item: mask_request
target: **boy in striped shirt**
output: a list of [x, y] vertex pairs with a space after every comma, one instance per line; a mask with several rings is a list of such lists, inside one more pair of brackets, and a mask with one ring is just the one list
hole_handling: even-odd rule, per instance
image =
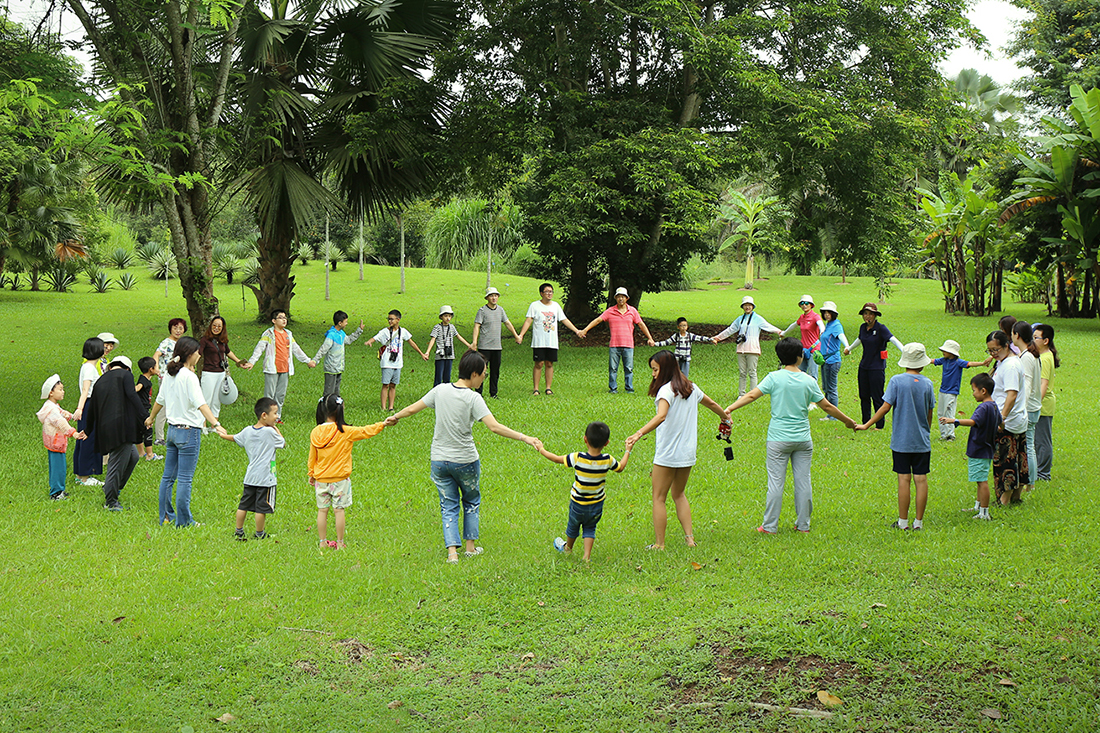
[[692, 342], [705, 343], [710, 343], [712, 339], [688, 332], [688, 320], [684, 317], [679, 317], [676, 322], [677, 332], [673, 334], [666, 340], [655, 342], [654, 346], [665, 346], [674, 345], [676, 358], [681, 372], [685, 377], [689, 377], [692, 347]]
[[596, 526], [602, 515], [605, 494], [604, 485], [608, 471], [622, 472], [628, 463], [630, 452], [628, 447], [620, 462], [602, 451], [610, 439], [610, 429], [604, 422], [589, 422], [584, 435], [586, 451], [559, 456], [547, 451], [539, 440], [534, 445], [544, 457], [556, 463], [566, 465], [574, 469], [575, 475], [571, 490], [568, 519], [565, 539], [558, 537], [554, 539], [554, 547], [560, 552], [571, 552], [578, 536], [583, 536], [584, 560], [589, 561], [594, 543]]

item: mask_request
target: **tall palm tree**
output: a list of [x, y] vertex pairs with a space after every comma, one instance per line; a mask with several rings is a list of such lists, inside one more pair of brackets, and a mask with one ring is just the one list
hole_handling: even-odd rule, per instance
[[[248, 168], [243, 180], [248, 201], [255, 211], [259, 230], [259, 284], [251, 286], [258, 300], [260, 318], [275, 307], [289, 311], [294, 282], [290, 269], [299, 233], [319, 215], [347, 209], [354, 215], [378, 215], [421, 191], [431, 172], [430, 162], [416, 156], [436, 114], [417, 108], [419, 115], [402, 114], [397, 93], [424, 84], [418, 75], [436, 39], [452, 25], [453, 5], [439, 0], [366, 0], [353, 4], [315, 0], [291, 8], [286, 0], [273, 0], [266, 13], [251, 5], [242, 22], [243, 61], [248, 70], [241, 87], [244, 152]], [[340, 195], [332, 193], [321, 180], [327, 171]]]

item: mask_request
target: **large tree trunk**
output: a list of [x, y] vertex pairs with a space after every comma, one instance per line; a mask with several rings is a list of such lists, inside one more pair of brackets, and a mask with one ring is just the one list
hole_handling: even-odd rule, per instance
[[589, 264], [589, 250], [585, 247], [578, 247], [573, 252], [568, 281], [566, 285], [567, 297], [563, 306], [563, 310], [571, 322], [581, 328], [594, 318], [596, 314], [591, 305], [593, 296], [602, 285], [599, 281], [593, 279]]
[[218, 301], [213, 291], [212, 248], [207, 195], [204, 187], [196, 186], [192, 188], [166, 194], [162, 197], [162, 207], [164, 211], [190, 323], [191, 333], [202, 334], [211, 319], [218, 314]]
[[270, 321], [270, 313], [276, 309], [286, 311], [289, 320], [291, 315], [290, 302], [294, 294], [294, 277], [290, 274], [295, 255], [294, 241], [290, 236], [276, 232], [261, 232], [261, 236], [257, 243], [259, 266], [258, 277], [259, 285], [249, 285], [256, 297], [258, 307], [257, 322], [264, 323]]

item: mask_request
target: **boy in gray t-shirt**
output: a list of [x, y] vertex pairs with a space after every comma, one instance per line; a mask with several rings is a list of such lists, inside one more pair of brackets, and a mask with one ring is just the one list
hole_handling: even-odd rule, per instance
[[275, 511], [277, 481], [275, 451], [285, 446], [285, 439], [276, 426], [278, 418], [278, 404], [273, 398], [263, 397], [256, 401], [254, 408], [258, 423], [233, 435], [223, 435], [225, 439], [233, 441], [245, 449], [249, 462], [244, 479], [243, 493], [236, 513], [236, 523], [235, 538], [239, 541], [246, 541], [244, 526], [248, 511], [255, 514], [255, 528], [254, 539], [266, 539], [265, 526], [266, 515]]
[[[484, 356], [488, 363], [490, 397], [497, 398], [502, 350], [502, 327], [505, 323], [518, 344], [523, 342], [503, 309], [498, 303], [501, 294], [496, 288], [488, 287], [485, 296], [487, 304], [479, 309], [475, 316], [471, 348]], [[477, 392], [481, 394], [482, 388], [478, 387]]]

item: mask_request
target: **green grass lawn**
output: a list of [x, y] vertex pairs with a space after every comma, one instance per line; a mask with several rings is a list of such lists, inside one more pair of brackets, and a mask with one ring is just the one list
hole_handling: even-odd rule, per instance
[[[139, 274], [139, 289], [93, 295], [84, 281], [70, 294], [0, 291], [5, 421], [0, 422], [0, 731], [423, 731], [902, 730], [1095, 731], [1098, 724], [1098, 489], [1093, 448], [1098, 401], [1081, 370], [1100, 345], [1097, 321], [1054, 321], [1060, 353], [1054, 480], [987, 524], [971, 520], [974, 486], [966, 482], [965, 441], [934, 443], [929, 505], [922, 533], [891, 531], [897, 500], [887, 432], [860, 435], [814, 419], [814, 532], [794, 533], [790, 494], [777, 537], [757, 535], [765, 488], [766, 400], [734, 414], [735, 461], [725, 462], [712, 414], [701, 412], [699, 462], [688, 486], [699, 548], [687, 549], [671, 519], [668, 552], [651, 553], [649, 467], [654, 441], [643, 440], [626, 472], [609, 478], [607, 506], [590, 565], [555, 552], [550, 542], [564, 530], [571, 473], [521, 444], [474, 429], [482, 456], [481, 558], [445, 565], [437, 495], [427, 475], [432, 413], [415, 416], [356, 447], [347, 551], [318, 553], [313, 492], [305, 480], [308, 438], [323, 376], [300, 365], [289, 389], [278, 505], [267, 542], [233, 542], [232, 522], [246, 463], [243, 449], [213, 437], [204, 439], [192, 506], [201, 529], [178, 530], [156, 526], [156, 492], [163, 465], [141, 462], [122, 495], [125, 513], [107, 513], [100, 489], [75, 487], [68, 502], [49, 503], [37, 411], [39, 386], [55, 370], [67, 381], [66, 409], [76, 409], [81, 342], [104, 329], [115, 332], [131, 359], [153, 354], [170, 317], [185, 315], [180, 294]], [[532, 398], [529, 343], [505, 345], [501, 398], [489, 405], [500, 422], [541, 438], [552, 452], [578, 450], [586, 422], [600, 418], [612, 427], [612, 452], [653, 414], [645, 347], [636, 350], [638, 395], [606, 395], [606, 348], [563, 346], [552, 397]], [[485, 281], [479, 274], [411, 269], [403, 296], [395, 269], [371, 267], [362, 283], [351, 264], [332, 274], [332, 301], [325, 302], [322, 266], [296, 267], [295, 336], [312, 357], [336, 307], [366, 321], [367, 337], [385, 325], [385, 311], [398, 307], [422, 349], [440, 304], [450, 304], [467, 339]], [[945, 316], [935, 281], [900, 281], [883, 309], [884, 321], [902, 341], [921, 341], [933, 351], [947, 337], [962, 343], [964, 357], [979, 358], [996, 320]], [[775, 277], [757, 284], [758, 313], [781, 328], [794, 321], [802, 292], [837, 302], [849, 337], [859, 328], [858, 308], [875, 294], [869, 279]], [[739, 313], [736, 287], [716, 285], [692, 292], [646, 295], [640, 310], [659, 339], [681, 314], [697, 324], [727, 324]], [[342, 388], [352, 424], [381, 421], [374, 351], [352, 344]], [[737, 396], [734, 347], [696, 345], [691, 376], [723, 406]], [[260, 332], [253, 295], [222, 283], [218, 289], [234, 352], [246, 359]], [[263, 383], [261, 370], [235, 373], [242, 397], [220, 417], [231, 433], [249, 424]], [[538, 282], [498, 275], [501, 302], [518, 328]], [[432, 365], [408, 359], [398, 392], [401, 407], [431, 388]], [[858, 418], [855, 358], [847, 359], [841, 375], [840, 407]], [[767, 710], [768, 705], [823, 711], [819, 690], [844, 700], [828, 720]], [[1011, 304], [1009, 313], [1035, 321], [1045, 317], [1040, 306]], [[760, 376], [777, 365], [766, 351]]]

